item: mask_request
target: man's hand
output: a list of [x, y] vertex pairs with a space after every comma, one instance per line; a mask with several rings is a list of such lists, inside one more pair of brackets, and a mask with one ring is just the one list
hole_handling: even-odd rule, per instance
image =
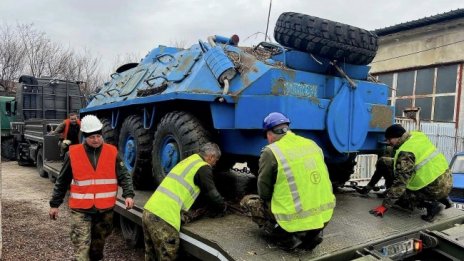
[[384, 213], [389, 209], [382, 205], [379, 206], [369, 211], [369, 213], [373, 214], [374, 216], [378, 216], [383, 217]]
[[49, 211], [49, 215], [50, 219], [55, 220], [58, 218], [58, 214], [59, 212], [58, 208], [55, 208], [51, 207]]
[[125, 203], [126, 209], [132, 209], [134, 205], [134, 202], [132, 198], [129, 197], [125, 199]]

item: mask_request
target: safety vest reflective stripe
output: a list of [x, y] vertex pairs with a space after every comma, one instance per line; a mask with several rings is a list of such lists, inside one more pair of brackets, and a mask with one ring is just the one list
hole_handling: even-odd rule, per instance
[[[166, 177], [167, 178], [171, 178], [177, 181], [178, 182], [188, 190], [192, 198], [196, 198], [197, 197], [199, 193], [195, 193], [194, 188], [190, 185], [187, 182], [184, 178], [194, 166], [198, 163], [202, 161], [203, 160], [196, 160], [192, 162], [180, 173], [182, 174], [178, 175], [169, 173]], [[182, 209], [186, 209], [185, 208], [181, 199], [174, 193], [170, 191], [167, 188], [159, 186], [158, 190], [168, 196], [172, 199], [177, 202]]]
[[270, 144], [271, 149], [275, 151], [281, 162], [283, 167], [283, 170], [287, 180], [289, 186], [296, 211], [298, 212], [302, 211], [300, 196], [297, 189], [295, 181], [294, 175], [289, 165], [287, 160], [278, 146], [274, 143], [275, 144]]
[[180, 174], [181, 177], [185, 177], [194, 166], [198, 163], [202, 161], [203, 160], [196, 160], [194, 161], [188, 165], [184, 171]]
[[178, 182], [187, 189], [192, 197], [195, 198], [196, 194], [193, 187], [189, 184], [188, 183], [183, 177], [176, 175], [169, 175], [165, 177], [167, 178], [171, 178], [177, 181]]
[[117, 179], [95, 179], [79, 181], [73, 179], [72, 182], [73, 185], [80, 186], [98, 185], [117, 184]]
[[178, 196], [166, 188], [162, 187], [160, 187], [156, 190], [164, 194], [175, 201], [180, 207], [181, 209], [185, 209], [183, 202]]
[[431, 160], [438, 155], [439, 155], [440, 152], [435, 148], [435, 149], [432, 154], [431, 154], [425, 159], [420, 163], [415, 166], [415, 170], [417, 171], [421, 168]]
[[[108, 198], [112, 198], [116, 196], [117, 192], [108, 192], [106, 193], [95, 193], [97, 194], [89, 193], [84, 194], [76, 193], [70, 193], [70, 197], [72, 198], [79, 199], [93, 199]], [[95, 194], [95, 198], [94, 196]]]
[[322, 212], [335, 208], [335, 202], [332, 202], [322, 205], [318, 208], [309, 209], [305, 211], [303, 211], [293, 214], [288, 215], [280, 214], [274, 214], [276, 219], [278, 220], [285, 221], [289, 221], [297, 219], [301, 219], [306, 218], [310, 216], [318, 215]]

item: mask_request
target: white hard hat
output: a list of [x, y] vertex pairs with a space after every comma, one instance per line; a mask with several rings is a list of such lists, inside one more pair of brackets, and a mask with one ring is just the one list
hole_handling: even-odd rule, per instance
[[88, 133], [99, 131], [102, 129], [103, 125], [99, 119], [94, 115], [87, 115], [82, 118], [80, 128], [81, 132]]

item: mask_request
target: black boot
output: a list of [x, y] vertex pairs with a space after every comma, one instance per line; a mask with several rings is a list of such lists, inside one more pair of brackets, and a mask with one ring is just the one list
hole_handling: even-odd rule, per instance
[[452, 202], [449, 197], [444, 197], [446, 198], [443, 198], [437, 201], [443, 204], [444, 206], [445, 204], [445, 209], [451, 208], [452, 206]]
[[300, 238], [298, 236], [294, 235], [289, 235], [288, 237], [284, 239], [277, 242], [278, 247], [286, 251], [291, 251], [295, 249], [302, 244], [302, 242]]
[[421, 218], [426, 221], [431, 222], [433, 222], [435, 219], [436, 215], [442, 211], [442, 206], [436, 201], [432, 202], [424, 202], [424, 205], [426, 209], [427, 213], [426, 215], [422, 215]]

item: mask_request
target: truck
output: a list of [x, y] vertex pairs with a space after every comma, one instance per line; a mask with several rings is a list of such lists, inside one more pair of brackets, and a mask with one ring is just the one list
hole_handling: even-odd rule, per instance
[[67, 117], [70, 112], [77, 112], [83, 107], [83, 98], [80, 91], [79, 82], [64, 80], [48, 77], [37, 78], [33, 76], [24, 75], [20, 77], [13, 106], [9, 106], [7, 113], [15, 116], [15, 121], [11, 121], [11, 134], [13, 137], [11, 146], [15, 151], [15, 156], [19, 165], [36, 165], [40, 177], [49, 178], [53, 180], [55, 176], [49, 176], [47, 171], [44, 168], [44, 162], [50, 161], [51, 162], [60, 161], [58, 144], [59, 140], [59, 135], [48, 135], [53, 130]]
[[[98, 116], [103, 124], [103, 135], [106, 142], [116, 146], [136, 186], [135, 207], [130, 210], [125, 209], [124, 200], [119, 192], [114, 212], [119, 214], [122, 234], [129, 243], [136, 246], [142, 238], [142, 218], [143, 207], [155, 188], [179, 161], [196, 152], [203, 143], [213, 141], [219, 144], [223, 154], [216, 170], [221, 173], [215, 181], [219, 190], [231, 204], [232, 212], [220, 218], [206, 218], [183, 225], [180, 232], [181, 249], [200, 260], [412, 260], [422, 259], [443, 260], [464, 260], [464, 249], [461, 242], [464, 231], [464, 212], [454, 208], [444, 210], [433, 223], [424, 222], [420, 217], [422, 210], [408, 211], [393, 207], [383, 219], [372, 216], [367, 212], [382, 202], [375, 192], [364, 196], [343, 186], [351, 177], [357, 154], [375, 152], [382, 146], [385, 128], [393, 123], [394, 108], [388, 104], [388, 87], [370, 78], [368, 63], [374, 58], [377, 47], [377, 37], [370, 31], [316, 17], [297, 13], [283, 13], [278, 20], [273, 34], [278, 43], [263, 42], [253, 47], [238, 47], [239, 37], [210, 36], [186, 49], [174, 47], [160, 46], [151, 51], [138, 63], [128, 63], [119, 67], [91, 98], [87, 106], [79, 111], [81, 116], [92, 114]], [[269, 112], [280, 111], [290, 118], [292, 131], [315, 141], [322, 148], [336, 194], [337, 205], [332, 220], [324, 231], [324, 241], [312, 251], [286, 252], [277, 248], [272, 242], [262, 237], [258, 228], [236, 203], [243, 195], [256, 192], [256, 177], [260, 152], [266, 141], [262, 136], [262, 120]], [[61, 163], [44, 161], [44, 169], [54, 176], [59, 174]]]
[[[1, 154], [2, 158], [9, 160], [15, 160], [16, 156], [14, 146], [14, 142], [13, 137], [11, 134], [10, 122], [14, 121], [14, 115], [11, 111], [11, 108], [14, 107], [14, 96], [0, 96], [0, 115], [1, 113], [0, 120], [1, 128], [0, 132], [1, 136]], [[1, 92], [0, 95], [4, 95]]]
[[451, 160], [450, 167], [453, 177], [453, 187], [451, 192], [449, 196], [452, 201], [455, 208], [464, 209], [464, 152], [461, 151], [456, 153]]

